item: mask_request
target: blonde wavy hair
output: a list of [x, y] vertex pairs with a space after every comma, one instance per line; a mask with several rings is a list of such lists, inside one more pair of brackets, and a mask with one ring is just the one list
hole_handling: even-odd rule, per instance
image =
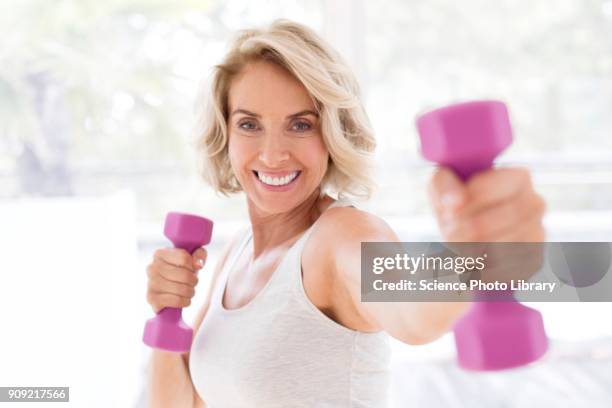
[[273, 21], [266, 29], [249, 29], [239, 31], [223, 61], [213, 68], [212, 81], [203, 91], [209, 94], [202, 97], [196, 127], [196, 146], [201, 163], [202, 176], [215, 190], [226, 196], [230, 193], [243, 191], [231, 168], [228, 152], [228, 95], [232, 81], [248, 63], [262, 60], [276, 64], [284, 68], [302, 83], [312, 98], [320, 118], [322, 138], [329, 153], [328, 169], [321, 183], [320, 194], [329, 193], [338, 197], [349, 196], [368, 200], [376, 187], [373, 177], [373, 153], [376, 143], [368, 118], [362, 104], [359, 86], [353, 74], [339, 54], [312, 30], [305, 26], [285, 19]]

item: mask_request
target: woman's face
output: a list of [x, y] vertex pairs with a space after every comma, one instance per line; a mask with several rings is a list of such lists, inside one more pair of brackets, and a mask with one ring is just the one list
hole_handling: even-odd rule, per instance
[[326, 172], [329, 154], [322, 139], [319, 120], [313, 102], [304, 86], [283, 68], [268, 62], [254, 62], [246, 66], [242, 73], [233, 80], [229, 92], [229, 116], [228, 120], [229, 156], [233, 171], [248, 197], [261, 211], [271, 214], [289, 211], [307, 199], [319, 186]]

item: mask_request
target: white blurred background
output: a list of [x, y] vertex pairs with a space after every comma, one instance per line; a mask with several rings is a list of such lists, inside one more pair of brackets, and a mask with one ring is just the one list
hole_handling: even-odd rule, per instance
[[[549, 207], [546, 223], [549, 240], [612, 241], [612, 0], [420, 0], [210, 1], [115, 0], [97, 1], [0, 0], [0, 386], [71, 386], [71, 407], [142, 407], [148, 350], [141, 342], [144, 321], [153, 314], [145, 301], [145, 269], [155, 248], [169, 245], [162, 235], [163, 218], [170, 209], [202, 214], [216, 221], [207, 269], [211, 269], [227, 239], [247, 221], [243, 196], [219, 197], [200, 180], [193, 148], [193, 108], [200, 84], [223, 55], [228, 40], [235, 30], [264, 24], [282, 16], [310, 25], [337, 47], [350, 63], [362, 85], [366, 107], [378, 136], [379, 190], [372, 200], [359, 206], [385, 218], [406, 242], [439, 239], [424, 190], [432, 167], [420, 159], [413, 117], [423, 110], [453, 102], [483, 98], [501, 99], [509, 103], [516, 141], [498, 162], [528, 166]], [[612, 306], [608, 303], [539, 304], [551, 341], [551, 350], [543, 360], [531, 366], [500, 373], [464, 373], [455, 366], [452, 334], [426, 346], [412, 347], [394, 342], [392, 407], [449, 407], [612, 406]], [[208, 282], [203, 281], [193, 304], [200, 305]], [[198, 306], [185, 310], [185, 319], [190, 323]]]

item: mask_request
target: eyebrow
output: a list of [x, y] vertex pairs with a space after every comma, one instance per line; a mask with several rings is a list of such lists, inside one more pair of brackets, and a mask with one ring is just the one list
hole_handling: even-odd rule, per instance
[[[304, 110], [287, 116], [288, 119], [290, 119], [301, 116], [312, 115], [318, 118], [319, 116], [317, 113], [311, 110]], [[236, 114], [240, 113], [258, 118], [261, 118], [261, 115], [258, 114], [244, 109], [236, 109], [231, 113], [230, 117]]]

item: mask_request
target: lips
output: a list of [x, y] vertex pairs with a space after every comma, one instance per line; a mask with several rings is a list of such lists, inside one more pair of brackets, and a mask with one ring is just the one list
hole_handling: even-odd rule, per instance
[[301, 171], [297, 170], [280, 172], [267, 172], [252, 170], [253, 173], [260, 185], [264, 186], [266, 190], [275, 191], [285, 191], [293, 186], [301, 174]]

